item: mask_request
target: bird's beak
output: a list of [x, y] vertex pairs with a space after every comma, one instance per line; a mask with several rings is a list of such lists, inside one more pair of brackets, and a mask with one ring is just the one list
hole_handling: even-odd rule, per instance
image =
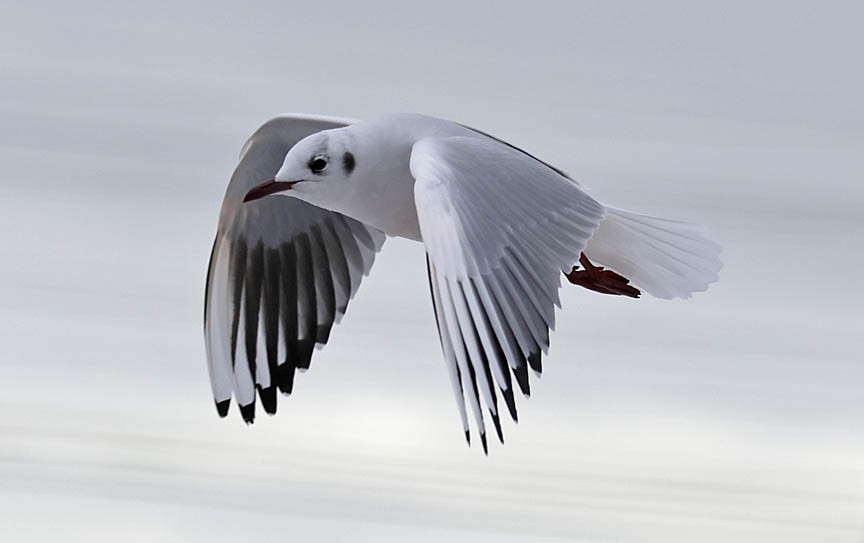
[[270, 179], [254, 187], [246, 193], [243, 199], [244, 203], [260, 199], [264, 197], [272, 194], [289, 190], [298, 181], [277, 181], [274, 179]]

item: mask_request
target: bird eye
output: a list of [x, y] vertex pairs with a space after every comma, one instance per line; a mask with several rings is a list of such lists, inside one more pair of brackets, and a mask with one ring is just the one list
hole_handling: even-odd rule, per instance
[[319, 173], [326, 169], [328, 163], [325, 157], [320, 156], [316, 156], [309, 161], [308, 165], [310, 169], [313, 173]]

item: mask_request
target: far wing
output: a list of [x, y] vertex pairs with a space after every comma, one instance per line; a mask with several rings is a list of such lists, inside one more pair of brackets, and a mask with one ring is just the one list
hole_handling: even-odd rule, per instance
[[257, 130], [244, 147], [224, 197], [207, 276], [205, 297], [204, 328], [212, 390], [220, 417], [227, 414], [233, 393], [245, 421], [253, 422], [255, 413], [256, 389], [266, 413], [276, 413], [276, 388], [287, 394], [292, 393], [295, 371], [308, 369], [314, 348], [327, 342], [332, 327], [346, 311], [349, 300], [356, 292], [363, 276], [368, 273], [385, 238], [384, 234], [355, 220], [290, 197], [271, 197], [244, 204], [242, 198], [251, 187], [275, 175], [291, 147], [309, 134], [346, 125], [347, 121], [329, 118], [304, 116], [282, 116], [269, 121]]
[[511, 382], [511, 371], [524, 395], [529, 396], [528, 365], [538, 374], [541, 370], [541, 353], [549, 349], [549, 330], [554, 324], [561, 272], [570, 270], [604, 215], [606, 209], [569, 180], [530, 156], [491, 139], [466, 137], [424, 139], [414, 145], [410, 165], [415, 180], [415, 199], [421, 232], [427, 250], [430, 283], [442, 347], [467, 437], [470, 441], [465, 402], [466, 395], [485, 450], [486, 442], [483, 403], [489, 411], [499, 438], [503, 441], [497, 405], [496, 384], [514, 420], [517, 416]]

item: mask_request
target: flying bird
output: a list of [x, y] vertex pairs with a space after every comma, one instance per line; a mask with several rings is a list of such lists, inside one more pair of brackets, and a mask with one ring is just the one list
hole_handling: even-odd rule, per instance
[[277, 412], [277, 391], [290, 396], [296, 372], [308, 369], [315, 349], [327, 343], [332, 327], [344, 314], [388, 235], [422, 242], [426, 248], [428, 277], [440, 342], [466, 440], [470, 443], [469, 413], [486, 452], [486, 412], [503, 444], [498, 397], [514, 421], [518, 420], [514, 388], [530, 396], [529, 368], [539, 376], [554, 324], [561, 280], [602, 293], [638, 298], [643, 291], [657, 298], [688, 298], [718, 279], [720, 248], [696, 225], [637, 214], [607, 206], [590, 196], [583, 185], [559, 169], [514, 146], [478, 130], [450, 121], [417, 114], [398, 114], [366, 122], [310, 115], [282, 115], [263, 124], [245, 143], [223, 201], [207, 274], [204, 317], [204, 331], [210, 379], [218, 415], [227, 416], [232, 395], [245, 422], [253, 423], [257, 399], [268, 414]]

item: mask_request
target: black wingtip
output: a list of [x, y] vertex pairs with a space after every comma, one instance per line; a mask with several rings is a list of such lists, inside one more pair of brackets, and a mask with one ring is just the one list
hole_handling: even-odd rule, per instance
[[480, 434], [482, 446], [484, 451], [484, 455], [488, 456], [488, 446], [485, 432]]
[[262, 406], [267, 414], [274, 415], [277, 411], [277, 400], [276, 387], [271, 385], [270, 387], [264, 388], [258, 386], [258, 391]]
[[490, 411], [490, 414], [492, 418], [498, 438], [500, 443], [504, 444], [503, 432], [501, 426], [499, 415]]
[[319, 344], [324, 345], [328, 342], [329, 338], [332, 328], [332, 326], [322, 325], [318, 325], [316, 328], [316, 337], [315, 342]]
[[512, 387], [503, 391], [503, 394], [508, 410], [513, 421], [518, 423], [518, 415], [513, 392]]
[[276, 376], [276, 380], [279, 390], [284, 394], [289, 395], [292, 393], [295, 373], [295, 366], [288, 361], [285, 362], [277, 366]]
[[528, 366], [523, 360], [513, 371], [515, 377], [521, 391], [526, 398], [530, 397], [530, 384], [527, 370]]
[[219, 402], [215, 402], [217, 412], [220, 418], [225, 418], [229, 411], [231, 401], [230, 398]]
[[466, 429], [464, 433], [467, 445], [470, 447], [471, 443], [470, 435], [470, 431]]
[[240, 405], [240, 411], [243, 419], [246, 424], [250, 425], [254, 423], [255, 413], [255, 402], [254, 401], [247, 405]]
[[312, 356], [314, 352], [315, 341], [310, 339], [301, 339], [290, 342], [292, 343], [291, 356], [290, 357], [294, 362], [294, 366], [302, 370], [308, 370], [310, 366]]
[[528, 360], [530, 366], [533, 371], [535, 371], [538, 375], [542, 373], [542, 368], [541, 351], [537, 350], [529, 355]]

